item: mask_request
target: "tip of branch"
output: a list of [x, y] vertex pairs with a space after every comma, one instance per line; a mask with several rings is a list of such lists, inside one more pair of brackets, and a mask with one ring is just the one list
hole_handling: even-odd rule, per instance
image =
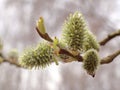
[[37, 27], [36, 28], [37, 33], [38, 31], [39, 36], [46, 40], [50, 42], [53, 42], [52, 38], [46, 33], [44, 34], [41, 33]]

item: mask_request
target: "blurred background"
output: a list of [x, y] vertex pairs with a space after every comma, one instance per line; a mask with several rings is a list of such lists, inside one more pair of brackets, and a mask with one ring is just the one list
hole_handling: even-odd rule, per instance
[[[110, 33], [113, 32], [119, 28], [120, 28], [120, 0], [0, 0], [0, 36], [3, 41], [4, 45], [4, 49], [3, 50], [4, 54], [6, 54], [12, 49], [17, 48], [20, 54], [22, 53], [22, 52], [26, 47], [35, 46], [42, 40], [39, 36], [37, 32], [35, 30], [35, 25], [40, 16], [43, 16], [45, 20], [45, 25], [48, 33], [53, 37], [55, 36], [60, 37], [61, 33], [62, 26], [64, 21], [70, 13], [74, 13], [76, 11], [80, 11], [84, 16], [87, 22], [89, 27], [91, 30], [96, 36], [98, 41], [102, 40], [105, 37]], [[62, 63], [60, 63], [58, 67], [54, 64], [44, 69], [34, 70], [27, 70], [11, 65], [7, 63], [0, 64], [0, 90], [120, 90], [120, 56], [118, 56], [112, 63], [105, 65], [100, 66], [100, 67], [97, 72], [95, 78], [93, 78], [86, 73], [83, 69], [82, 67], [82, 63], [74, 62], [66, 64]], [[112, 40], [104, 46], [101, 47], [100, 54], [101, 58], [106, 56], [120, 49], [120, 37], [118, 37], [113, 40]]]

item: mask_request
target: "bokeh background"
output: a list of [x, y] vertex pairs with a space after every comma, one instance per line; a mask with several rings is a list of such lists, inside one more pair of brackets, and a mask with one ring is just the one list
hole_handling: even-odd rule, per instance
[[[113, 32], [119, 28], [120, 28], [120, 0], [0, 0], [0, 37], [2, 38], [4, 45], [4, 47], [3, 51], [5, 55], [12, 49], [17, 48], [20, 54], [22, 53], [22, 52], [26, 47], [35, 46], [42, 40], [39, 36], [35, 30], [35, 26], [36, 22], [40, 16], [43, 16], [45, 20], [45, 24], [47, 31], [52, 37], [56, 36], [60, 38], [61, 34], [62, 26], [64, 21], [70, 13], [74, 13], [76, 11], [80, 11], [84, 16], [85, 17], [89, 27], [91, 30], [96, 36], [98, 41], [102, 40], [105, 37], [110, 33]], [[58, 67], [54, 64], [53, 64], [48, 67], [44, 69], [34, 70], [27, 70], [11, 65], [7, 63], [0, 64], [0, 90], [120, 90], [120, 56], [118, 56], [112, 63], [105, 65], [100, 66], [100, 67], [97, 72], [95, 78], [93, 78], [87, 74], [86, 73], [83, 69], [82, 67], [82, 63], [74, 62], [66, 64], [62, 63], [60, 63]], [[118, 37], [113, 40], [112, 40], [104, 46], [101, 47], [100, 54], [101, 58], [106, 56], [114, 52], [119, 49], [120, 49], [120, 37]]]

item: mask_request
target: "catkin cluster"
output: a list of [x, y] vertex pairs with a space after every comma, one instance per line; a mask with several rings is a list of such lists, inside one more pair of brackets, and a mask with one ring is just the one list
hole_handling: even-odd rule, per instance
[[100, 47], [98, 42], [97, 42], [96, 38], [90, 30], [87, 30], [85, 34], [85, 38], [86, 38], [84, 42], [83, 47], [84, 52], [90, 49], [94, 49], [98, 51], [99, 51], [99, 47]]
[[86, 23], [84, 19], [82, 14], [79, 12], [75, 12], [74, 14], [69, 16], [67, 20], [67, 22], [66, 20], [63, 26], [63, 33], [62, 37], [63, 35], [63, 40], [68, 48], [77, 52], [78, 50], [81, 54], [82, 53], [88, 50], [93, 48], [97, 50], [99, 50], [99, 45], [96, 39], [96, 38], [88, 28]]
[[[66, 49], [66, 50], [70, 51], [73, 55], [77, 55], [82, 53], [83, 55], [83, 66], [86, 71], [91, 75], [94, 75], [97, 68], [99, 64], [99, 58], [98, 54], [99, 48], [99, 44], [96, 39], [96, 38], [88, 28], [84, 18], [82, 14], [79, 12], [75, 12], [75, 13], [70, 15], [67, 19], [63, 25], [62, 34], [62, 38], [60, 42], [56, 37], [54, 40], [52, 44], [48, 43], [41, 43], [34, 49], [30, 49], [24, 52], [22, 56], [20, 58], [20, 64], [25, 67], [27, 68], [40, 67], [45, 67], [53, 62], [56, 62], [57, 65], [57, 60], [55, 59], [56, 55], [61, 58], [64, 59], [70, 59], [69, 62], [72, 61], [73, 61], [71, 57], [64, 54], [59, 54], [59, 49], [60, 48]], [[42, 18], [39, 19], [43, 21], [38, 21], [37, 25], [38, 29], [40, 29], [41, 34], [43, 34], [43, 36], [46, 32], [45, 29], [43, 25], [44, 25], [43, 20]], [[59, 48], [57, 47], [59, 46]], [[50, 46], [51, 45], [53, 46]]]
[[69, 16], [69, 18], [65, 22], [63, 26], [63, 39], [66, 45], [70, 50], [72, 53], [74, 50], [74, 54], [75, 52], [79, 53], [83, 53], [83, 66], [86, 71], [91, 75], [95, 75], [94, 74], [99, 64], [99, 58], [98, 54], [99, 48], [99, 44], [96, 39], [96, 38], [88, 28], [86, 23], [81, 13], [77, 12], [73, 13], [75, 14]]

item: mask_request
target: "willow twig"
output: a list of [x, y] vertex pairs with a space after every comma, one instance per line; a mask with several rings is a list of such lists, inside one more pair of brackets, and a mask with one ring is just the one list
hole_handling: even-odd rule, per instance
[[100, 45], [104, 45], [109, 41], [117, 36], [120, 36], [120, 30], [119, 30], [115, 32], [110, 34], [105, 38], [101, 41], [99, 43]]
[[106, 64], [111, 63], [119, 54], [120, 56], [120, 50], [119, 50], [114, 53], [102, 59], [101, 60], [100, 64]]
[[39, 36], [46, 40], [50, 42], [53, 42], [52, 38], [47, 34], [48, 33], [43, 34], [39, 31], [37, 27], [36, 28], [37, 33], [38, 31]]
[[17, 67], [22, 68], [23, 68], [21, 65], [16, 62], [11, 61], [8, 59], [4, 59], [3, 62], [6, 62]]

